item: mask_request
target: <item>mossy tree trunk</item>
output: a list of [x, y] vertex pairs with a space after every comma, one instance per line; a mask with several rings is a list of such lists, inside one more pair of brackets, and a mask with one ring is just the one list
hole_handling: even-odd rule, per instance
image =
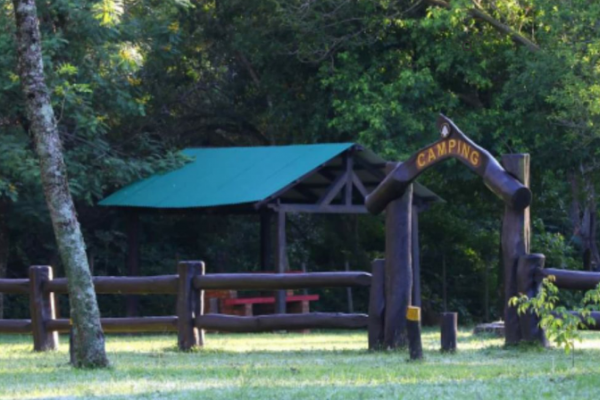
[[40, 164], [41, 178], [44, 192], [59, 250], [69, 283], [70, 307], [74, 339], [75, 367], [104, 367], [108, 365], [105, 349], [104, 337], [100, 322], [100, 314], [86, 255], [84, 239], [81, 232], [72, 198], [69, 190], [65, 164], [62, 152], [62, 147], [43, 72], [41, 38], [35, 0], [13, 0], [17, 32], [17, 43], [19, 59], [19, 73], [23, 92], [25, 97], [27, 114], [31, 127]]

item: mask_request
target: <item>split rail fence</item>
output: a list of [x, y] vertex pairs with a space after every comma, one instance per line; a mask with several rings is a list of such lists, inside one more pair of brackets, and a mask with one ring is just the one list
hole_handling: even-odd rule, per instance
[[[559, 289], [572, 290], [593, 290], [600, 282], [600, 272], [579, 271], [549, 268], [544, 268], [545, 258], [544, 254], [530, 254], [519, 258], [517, 273], [517, 280], [518, 292], [525, 294], [530, 298], [535, 297], [540, 291], [543, 279], [550, 276], [554, 276], [554, 280], [553, 284]], [[527, 322], [521, 324], [521, 333], [524, 340], [544, 340], [543, 333], [538, 325], [539, 319], [534, 315], [530, 313], [521, 317]], [[587, 324], [587, 329], [592, 330], [600, 331], [600, 312], [592, 312], [590, 316], [595, 322], [592, 324]]]
[[[126, 318], [102, 318], [101, 323], [105, 333], [178, 332], [178, 349], [187, 350], [204, 344], [204, 330], [213, 330], [227, 332], [252, 332], [312, 329], [354, 329], [369, 328], [369, 348], [380, 348], [381, 342], [384, 304], [383, 271], [381, 261], [372, 263], [374, 275], [364, 272], [323, 272], [292, 274], [259, 274], [251, 273], [229, 274], [205, 274], [204, 262], [198, 261], [185, 261], [178, 264], [178, 274], [144, 277], [93, 277], [95, 293], [133, 295], [171, 294], [177, 296], [176, 315], [170, 316]], [[212, 289], [235, 290], [279, 290], [336, 287], [354, 287], [371, 286], [369, 315], [336, 313], [277, 314], [246, 317], [208, 313], [204, 314], [204, 290]], [[68, 283], [66, 278], [53, 278], [52, 268], [48, 266], [31, 266], [28, 279], [0, 279], [0, 293], [30, 296], [30, 319], [10, 320], [0, 318], [0, 333], [32, 333], [35, 351], [53, 350], [58, 347], [58, 333], [69, 333], [71, 328], [70, 319], [56, 318], [55, 294], [68, 294]]]

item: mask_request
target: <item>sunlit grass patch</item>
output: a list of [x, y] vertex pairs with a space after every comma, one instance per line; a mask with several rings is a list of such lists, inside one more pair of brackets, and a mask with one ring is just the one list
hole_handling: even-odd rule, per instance
[[247, 399], [328, 399], [415, 398], [435, 399], [526, 398], [590, 398], [598, 396], [600, 369], [600, 333], [586, 333], [577, 353], [575, 369], [570, 366], [571, 361], [561, 349], [504, 348], [502, 339], [491, 336], [473, 336], [468, 329], [459, 333], [459, 351], [455, 354], [439, 353], [439, 331], [426, 329], [423, 335], [425, 362], [409, 363], [406, 351], [375, 353], [367, 351], [366, 332], [314, 332], [310, 334], [208, 334], [205, 348], [184, 354], [176, 350], [176, 337], [172, 335], [142, 336], [108, 336], [107, 347], [112, 364], [111, 369], [90, 371], [73, 370], [67, 363], [67, 338], [61, 337], [61, 350], [49, 353], [32, 353], [30, 336], [0, 336], [0, 399], [81, 398], [130, 399], [195, 399], [199, 398], [222, 399], [242, 398]]

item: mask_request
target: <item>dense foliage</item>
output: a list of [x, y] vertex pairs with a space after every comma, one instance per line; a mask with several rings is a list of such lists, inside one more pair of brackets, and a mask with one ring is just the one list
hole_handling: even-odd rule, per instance
[[[552, 267], [599, 269], [600, 265], [595, 230], [599, 168], [600, 75], [600, 4], [590, 0], [555, 1], [527, 0], [484, 1], [234, 0], [60, 0], [38, 3], [45, 54], [45, 66], [70, 172], [70, 182], [96, 274], [122, 274], [125, 266], [125, 241], [123, 219], [118, 213], [93, 206], [98, 200], [130, 181], [183, 163], [176, 151], [187, 146], [218, 146], [355, 141], [391, 160], [401, 159], [436, 139], [435, 118], [440, 111], [451, 117], [467, 134], [496, 155], [528, 151], [532, 156], [534, 251], [545, 253]], [[445, 306], [475, 319], [499, 317], [499, 225], [503, 206], [472, 173], [451, 161], [424, 175], [420, 180], [448, 201], [424, 213], [421, 218], [424, 295], [428, 309], [439, 311]], [[14, 22], [10, 2], [1, 2], [0, 9], [0, 211], [8, 223], [0, 226], [9, 240], [7, 276], [24, 276], [28, 265], [51, 263], [60, 267], [44, 206], [15, 65]], [[144, 218], [142, 269], [145, 274], [172, 272], [177, 259], [205, 259], [211, 271], [257, 269], [258, 253], [257, 217], [155, 217]], [[383, 226], [380, 218], [368, 217], [294, 217], [289, 227], [291, 268], [306, 263], [311, 270], [341, 268], [347, 258], [354, 269], [368, 269], [368, 261], [383, 252]], [[334, 291], [320, 305], [333, 310], [344, 306], [343, 293]], [[101, 298], [101, 309], [108, 313], [121, 314], [121, 299]], [[144, 313], [168, 312], [168, 303], [150, 302]], [[0, 242], [0, 274], [6, 264]], [[10, 298], [12, 313], [19, 313], [18, 303]]]

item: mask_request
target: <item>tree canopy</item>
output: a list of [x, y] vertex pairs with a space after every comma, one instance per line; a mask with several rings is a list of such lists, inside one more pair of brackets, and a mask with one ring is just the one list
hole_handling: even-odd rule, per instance
[[[452, 118], [470, 137], [496, 155], [524, 152], [531, 153], [534, 233], [533, 251], [547, 254], [550, 267], [600, 269], [596, 229], [597, 197], [600, 168], [600, 94], [600, 4], [589, 0], [554, 1], [530, 0], [385, 0], [363, 1], [341, 0], [97, 0], [93, 1], [61, 0], [39, 3], [46, 73], [80, 219], [97, 274], [120, 274], [125, 267], [124, 219], [117, 213], [94, 207], [95, 202], [127, 183], [186, 162], [177, 153], [183, 147], [254, 145], [356, 141], [390, 160], [401, 160], [436, 139], [435, 120], [440, 111]], [[447, 201], [421, 215], [424, 296], [428, 308], [442, 310], [445, 267], [448, 308], [477, 319], [499, 315], [499, 228], [502, 206], [475, 175], [451, 161], [418, 178]], [[42, 199], [37, 167], [17, 75], [12, 6], [5, 1], [0, 7], [0, 110], [0, 203], [4, 204], [10, 243], [8, 275], [20, 277], [31, 263], [59, 264]], [[143, 272], [148, 274], [173, 270], [177, 258], [205, 259], [208, 271], [257, 269], [258, 231], [253, 218], [230, 217], [150, 218], [144, 221]], [[289, 227], [292, 268], [305, 261], [311, 270], [341, 267], [346, 259], [354, 260], [352, 268], [367, 269], [369, 260], [383, 253], [382, 219], [363, 215], [358, 218], [297, 216]], [[334, 294], [322, 303], [324, 308], [340, 306]], [[116, 300], [105, 299], [104, 309], [118, 310]]]

